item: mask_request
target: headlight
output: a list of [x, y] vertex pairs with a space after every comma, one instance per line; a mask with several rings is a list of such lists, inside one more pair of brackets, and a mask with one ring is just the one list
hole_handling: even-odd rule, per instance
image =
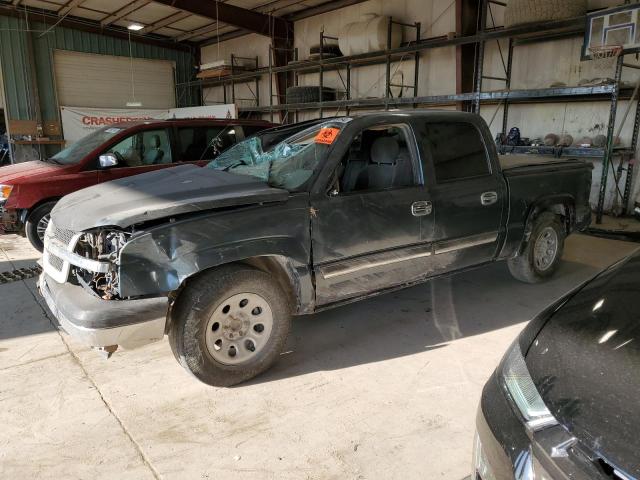
[[7, 200], [14, 186], [10, 185], [0, 185], [0, 201], [4, 201]]
[[502, 375], [505, 386], [511, 398], [524, 418], [528, 427], [535, 431], [558, 423], [546, 406], [537, 390], [529, 373], [517, 340], [503, 361], [502, 370]]

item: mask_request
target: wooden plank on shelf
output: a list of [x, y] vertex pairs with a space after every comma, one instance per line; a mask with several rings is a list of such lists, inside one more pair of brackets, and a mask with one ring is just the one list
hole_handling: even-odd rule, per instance
[[219, 78], [232, 75], [232, 70], [229, 68], [223, 68], [221, 69], [214, 69], [206, 70], [199, 72], [196, 76], [197, 78], [202, 79]]
[[34, 120], [15, 120], [9, 119], [9, 123], [8, 127], [10, 135], [20, 135], [31, 136], [35, 137], [37, 134], [37, 122]]

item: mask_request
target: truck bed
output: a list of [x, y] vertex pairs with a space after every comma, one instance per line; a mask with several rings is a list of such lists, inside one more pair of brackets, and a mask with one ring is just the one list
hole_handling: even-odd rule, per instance
[[532, 155], [528, 154], [524, 155], [512, 154], [498, 156], [501, 167], [505, 175], [516, 175], [534, 172], [551, 171], [580, 168], [592, 168], [591, 163], [578, 159], [563, 159], [542, 155]]

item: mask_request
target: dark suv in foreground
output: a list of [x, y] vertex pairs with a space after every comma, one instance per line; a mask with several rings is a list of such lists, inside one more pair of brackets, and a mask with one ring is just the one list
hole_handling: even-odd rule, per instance
[[473, 480], [560, 480], [569, 479], [632, 480], [640, 478], [640, 405], [638, 398], [640, 387], [640, 255], [636, 253], [553, 305], [531, 322], [508, 351], [497, 370], [485, 386], [477, 418], [477, 431], [475, 443]]

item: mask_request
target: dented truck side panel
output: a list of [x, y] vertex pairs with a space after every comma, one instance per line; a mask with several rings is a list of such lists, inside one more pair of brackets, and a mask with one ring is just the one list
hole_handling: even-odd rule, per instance
[[147, 229], [127, 243], [120, 254], [120, 271], [121, 293], [122, 298], [165, 294], [178, 289], [187, 278], [210, 268], [224, 264], [258, 257], [275, 256], [287, 258], [298, 282], [304, 286], [299, 289], [301, 308], [313, 303], [312, 287], [308, 267], [311, 262], [310, 253], [309, 208], [308, 193], [292, 194], [286, 202], [236, 208], [195, 215]]

